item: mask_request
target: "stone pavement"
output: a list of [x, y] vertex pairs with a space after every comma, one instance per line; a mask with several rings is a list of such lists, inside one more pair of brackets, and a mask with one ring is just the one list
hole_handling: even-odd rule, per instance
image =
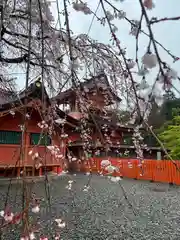
[[[138, 181], [130, 179], [124, 179], [118, 183], [111, 182], [107, 178], [94, 175], [90, 181], [90, 187], [88, 191], [83, 191], [85, 186], [89, 181], [89, 177], [82, 174], [75, 175], [77, 176], [70, 175], [50, 181], [48, 185], [43, 182], [37, 182], [34, 186], [33, 190], [41, 199], [45, 199], [41, 207], [41, 211], [40, 218], [45, 224], [56, 218], [62, 218], [66, 221], [67, 225], [61, 232], [61, 240], [87, 240], [96, 240], [100, 239], [105, 240], [111, 240], [115, 239], [120, 240], [136, 239], [141, 240], [176, 240], [180, 239], [180, 187], [174, 186], [169, 186], [168, 184], [152, 183], [144, 181]], [[8, 202], [18, 209], [21, 203], [22, 196], [20, 185], [12, 185]], [[46, 204], [46, 199], [45, 189], [49, 186], [51, 194], [51, 210], [49, 211]], [[0, 206], [4, 203], [6, 196], [7, 186], [1, 186], [0, 201]], [[69, 179], [75, 180], [72, 184], [72, 191], [66, 188]], [[5, 234], [3, 239], [14, 239], [9, 231]], [[47, 226], [43, 233], [49, 232]]]

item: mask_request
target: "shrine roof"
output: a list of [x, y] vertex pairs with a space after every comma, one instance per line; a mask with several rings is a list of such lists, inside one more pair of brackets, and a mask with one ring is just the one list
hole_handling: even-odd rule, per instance
[[[7, 111], [8, 111], [17, 107], [24, 106], [25, 103], [28, 103], [27, 104], [33, 100], [37, 100], [36, 99], [41, 101], [43, 96], [45, 102], [50, 106], [52, 101], [50, 100], [45, 88], [42, 84], [40, 80], [39, 80], [30, 84], [26, 90], [23, 90], [18, 93], [18, 92], [13, 91], [10, 89], [6, 89], [0, 88], [0, 112]], [[78, 121], [72, 117], [67, 115], [66, 113], [61, 110], [57, 108], [56, 109], [57, 117], [63, 118], [66, 119], [66, 123], [70, 123], [72, 126], [76, 126], [78, 125]], [[27, 99], [27, 102], [25, 102], [25, 99]]]
[[42, 99], [42, 95], [44, 96], [44, 100], [49, 103], [50, 103], [50, 101], [47, 93], [45, 87], [44, 88], [40, 80], [39, 80], [30, 84], [26, 90], [23, 90], [19, 92], [13, 91], [10, 89], [6, 89], [0, 88], [0, 111], [2, 111], [10, 109], [14, 107], [20, 106], [24, 104], [25, 102], [25, 100], [26, 98], [28, 103], [34, 99]]
[[122, 99], [118, 97], [112, 89], [109, 83], [107, 76], [103, 73], [101, 74], [93, 77], [89, 79], [85, 79], [85, 81], [78, 84], [76, 88], [71, 88], [63, 92], [61, 92], [55, 97], [54, 98], [59, 104], [70, 101], [70, 100], [76, 96], [76, 89], [78, 88], [83, 91], [83, 90], [86, 91], [86, 90], [89, 92], [94, 89], [105, 88], [106, 88], [107, 91], [112, 97], [116, 102], [120, 102], [121, 100]]

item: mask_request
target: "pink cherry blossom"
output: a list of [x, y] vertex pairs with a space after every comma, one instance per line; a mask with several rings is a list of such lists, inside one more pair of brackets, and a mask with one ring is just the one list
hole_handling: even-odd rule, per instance
[[153, 0], [144, 0], [144, 3], [143, 3], [146, 8], [150, 10], [155, 7], [154, 6]]

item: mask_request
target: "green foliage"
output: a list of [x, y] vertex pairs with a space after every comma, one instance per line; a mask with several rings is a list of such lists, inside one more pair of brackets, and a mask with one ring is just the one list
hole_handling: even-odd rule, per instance
[[[167, 123], [162, 127], [161, 131], [163, 132], [159, 133], [159, 137], [160, 139], [168, 150], [170, 150], [170, 154], [172, 158], [176, 160], [179, 159], [180, 159], [180, 116], [175, 116], [172, 121], [165, 122]], [[176, 112], [177, 114], [178, 110], [178, 108]]]
[[180, 108], [178, 106], [177, 108], [173, 108], [172, 111], [172, 116], [175, 117], [180, 115]]

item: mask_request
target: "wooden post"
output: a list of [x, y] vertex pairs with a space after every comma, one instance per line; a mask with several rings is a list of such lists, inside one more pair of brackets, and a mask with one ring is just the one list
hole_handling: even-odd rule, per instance
[[60, 163], [61, 168], [63, 168], [63, 159], [64, 159], [66, 158], [66, 150], [67, 144], [67, 140], [62, 140], [61, 144], [61, 148], [60, 148], [63, 155], [63, 158], [62, 160], [61, 158], [61, 165]]
[[20, 178], [20, 167], [18, 167], [17, 170], [17, 178]]
[[24, 135], [25, 139], [24, 144], [25, 144], [24, 159], [24, 164], [27, 165], [28, 165], [28, 157], [29, 143], [29, 133], [25, 132], [25, 137]]
[[40, 167], [39, 170], [39, 176], [40, 176], [44, 175], [42, 173], [42, 167]]

